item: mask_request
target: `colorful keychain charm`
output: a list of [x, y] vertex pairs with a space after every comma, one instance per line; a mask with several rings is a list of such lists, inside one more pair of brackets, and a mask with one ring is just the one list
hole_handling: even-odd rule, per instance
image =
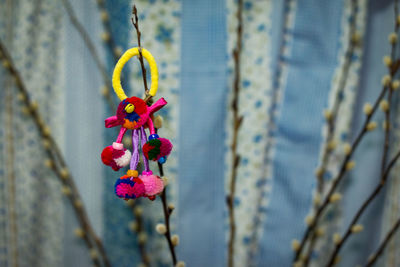
[[[140, 98], [134, 96], [128, 98], [123, 89], [121, 83], [121, 73], [124, 66], [131, 58], [139, 54], [139, 48], [135, 47], [128, 50], [121, 56], [114, 69], [112, 80], [113, 87], [115, 92], [121, 101], [117, 109], [116, 115], [105, 119], [105, 128], [121, 126], [119, 134], [116, 140], [111, 146], [108, 146], [102, 151], [101, 158], [104, 164], [111, 167], [115, 172], [129, 164], [131, 166], [125, 175], [119, 178], [115, 184], [115, 192], [118, 197], [126, 199], [133, 199], [141, 197], [147, 197], [153, 201], [156, 195], [162, 192], [164, 185], [160, 177], [153, 174], [149, 167], [149, 159], [164, 164], [172, 149], [172, 143], [167, 139], [161, 138], [156, 134], [153, 122], [153, 114], [167, 104], [163, 97], [150, 106], [147, 106], [146, 102]], [[142, 55], [149, 63], [151, 76], [151, 86], [148, 94], [153, 97], [156, 95], [158, 87], [158, 72], [156, 62], [150, 52], [143, 48], [141, 49]], [[124, 135], [128, 129], [132, 131], [132, 153], [122, 145], [122, 140]], [[140, 149], [142, 153], [144, 169], [140, 176], [137, 169], [140, 156]], [[145, 127], [149, 129], [150, 134], [148, 139], [145, 131]]]

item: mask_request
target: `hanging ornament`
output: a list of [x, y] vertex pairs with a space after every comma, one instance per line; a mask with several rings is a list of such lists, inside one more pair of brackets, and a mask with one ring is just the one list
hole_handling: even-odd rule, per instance
[[[153, 114], [159, 110], [168, 103], [162, 97], [149, 107], [143, 99], [134, 96], [127, 97], [122, 87], [120, 78], [123, 67], [132, 57], [139, 55], [139, 48], [135, 47], [128, 50], [123, 54], [117, 63], [114, 70], [112, 80], [113, 87], [115, 92], [121, 101], [117, 109], [116, 115], [105, 119], [105, 128], [121, 127], [116, 141], [111, 145], [106, 147], [101, 154], [102, 162], [116, 171], [130, 164], [128, 172], [118, 179], [115, 184], [115, 192], [118, 197], [126, 199], [133, 199], [141, 197], [147, 197], [153, 201], [156, 195], [161, 193], [164, 188], [163, 180], [158, 176], [153, 174], [149, 167], [149, 159], [164, 164], [173, 147], [169, 140], [158, 136], [153, 125]], [[158, 86], [158, 72], [156, 62], [150, 52], [143, 48], [141, 50], [142, 56], [149, 62], [151, 77], [151, 86], [149, 92], [150, 97], [155, 97]], [[132, 130], [132, 153], [123, 146], [122, 140], [127, 130]], [[137, 168], [140, 157], [140, 151], [142, 151], [142, 157], [144, 168], [143, 172], [139, 175]], [[150, 134], [148, 140], [145, 129], [148, 129]]]

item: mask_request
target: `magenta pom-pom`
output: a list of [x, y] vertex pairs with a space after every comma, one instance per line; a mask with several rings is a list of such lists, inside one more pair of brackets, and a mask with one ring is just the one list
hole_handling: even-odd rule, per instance
[[136, 178], [128, 179], [130, 178], [123, 178], [126, 176], [124, 176], [117, 180], [117, 181], [115, 185], [115, 192], [118, 197], [123, 198], [129, 199], [133, 199], [141, 197], [145, 195], [145, 187], [143, 183], [140, 179]]

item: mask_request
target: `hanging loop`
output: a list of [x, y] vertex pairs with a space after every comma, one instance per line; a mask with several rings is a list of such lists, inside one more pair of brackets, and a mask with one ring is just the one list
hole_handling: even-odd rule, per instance
[[[126, 51], [121, 57], [118, 61], [114, 69], [112, 79], [112, 84], [115, 92], [121, 101], [127, 98], [127, 96], [124, 91], [121, 84], [121, 73], [124, 66], [132, 57], [139, 55], [139, 49], [137, 46]], [[158, 71], [155, 59], [147, 49], [141, 48], [142, 55], [147, 61], [150, 67], [151, 79], [151, 84], [149, 92], [149, 95], [153, 97], [156, 95], [158, 88]]]

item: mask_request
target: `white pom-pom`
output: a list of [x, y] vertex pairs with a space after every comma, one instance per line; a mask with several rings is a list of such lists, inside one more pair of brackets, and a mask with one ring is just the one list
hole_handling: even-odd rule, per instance
[[130, 163], [131, 157], [131, 152], [127, 149], [124, 154], [120, 157], [115, 159], [114, 160], [117, 165], [117, 166], [121, 167], [125, 167], [126, 166]]
[[156, 225], [156, 230], [159, 234], [164, 235], [167, 231], [166, 225], [161, 223], [160, 223]]

